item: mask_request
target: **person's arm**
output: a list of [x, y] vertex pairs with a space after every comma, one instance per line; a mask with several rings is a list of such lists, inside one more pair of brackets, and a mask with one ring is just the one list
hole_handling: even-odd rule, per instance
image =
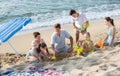
[[51, 45], [51, 46], [54, 53], [53, 55], [54, 57], [56, 52], [55, 49], [54, 44]]
[[[47, 47], [46, 51], [49, 56], [50, 54], [48, 50], [48, 48]], [[47, 45], [43, 39], [42, 39], [45, 44]]]
[[70, 43], [71, 45], [68, 51], [69, 52], [71, 52], [73, 49], [73, 39], [71, 35], [66, 31], [64, 30], [65, 37], [69, 39], [70, 39]]
[[48, 48], [47, 47], [46, 51], [49, 56], [50, 54], [48, 50]]
[[106, 43], [107, 38], [108, 40], [108, 34], [104, 40]]
[[66, 31], [64, 30], [65, 37], [69, 39], [70, 39], [71, 48], [73, 48], [73, 39], [71, 35]]
[[73, 48], [73, 40], [72, 36], [68, 39], [70, 39], [71, 48]]
[[75, 22], [73, 22], [73, 27], [78, 30], [81, 31], [81, 28], [76, 27]]
[[87, 21], [85, 22], [89, 23], [89, 21], [85, 14], [83, 13], [81, 13], [81, 15], [84, 21]]
[[31, 44], [34, 48], [35, 46], [36, 48], [37, 44], [34, 39]]
[[113, 41], [115, 37], [115, 28], [113, 28], [112, 33], [112, 38], [109, 46], [112, 46], [113, 45]]
[[54, 32], [51, 37], [51, 46], [54, 53], [53, 55], [55, 56], [56, 50], [55, 51], [55, 46], [54, 46], [56, 42], [56, 36], [55, 38], [56, 34]]
[[72, 36], [68, 39], [70, 39], [70, 45], [71, 45], [69, 49], [68, 48], [68, 52], [74, 51], [73, 50], [73, 40]]
[[[49, 56], [50, 55], [46, 54], [47, 50], [48, 49], [44, 50], [41, 50], [41, 54], [42, 54], [47, 58], [49, 58]], [[46, 52], [45, 53], [45, 51], [46, 51]]]

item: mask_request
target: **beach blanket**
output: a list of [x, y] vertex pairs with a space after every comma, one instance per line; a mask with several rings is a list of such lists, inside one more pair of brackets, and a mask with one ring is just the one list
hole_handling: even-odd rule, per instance
[[28, 70], [23, 70], [15, 71], [11, 70], [7, 71], [6, 72], [1, 74], [1, 76], [60, 76], [66, 72], [66, 71], [62, 69], [52, 68], [38, 68], [34, 66], [35, 67], [32, 66], [31, 68], [30, 66]]

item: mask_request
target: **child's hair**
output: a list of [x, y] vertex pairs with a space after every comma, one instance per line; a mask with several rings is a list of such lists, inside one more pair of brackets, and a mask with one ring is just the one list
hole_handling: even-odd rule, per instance
[[78, 41], [77, 44], [79, 47], [82, 46], [83, 41], [81, 40], [82, 41]]
[[34, 32], [33, 34], [35, 39], [39, 34], [40, 36], [40, 33], [39, 32]]
[[113, 19], [109, 17], [105, 17], [105, 20], [110, 22], [112, 25], [113, 27], [114, 25], [114, 20]]
[[76, 11], [72, 9], [71, 9], [69, 14], [72, 15], [76, 13]]
[[87, 34], [90, 38], [90, 33], [88, 32], [86, 32], [86, 36]]
[[40, 43], [42, 44], [39, 44], [38, 48], [36, 48], [37, 53], [40, 53], [41, 51], [40, 47], [41, 48], [44, 48], [48, 46], [44, 43]]

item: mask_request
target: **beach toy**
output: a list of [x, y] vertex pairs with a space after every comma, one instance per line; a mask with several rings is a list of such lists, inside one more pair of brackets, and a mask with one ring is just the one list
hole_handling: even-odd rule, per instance
[[52, 55], [51, 60], [56, 60], [56, 58], [57, 57], [53, 56]]
[[80, 48], [76, 45], [75, 44], [73, 52], [77, 52], [77, 48], [78, 49]]
[[102, 40], [98, 40], [97, 44], [101, 49], [104, 45], [104, 41]]
[[83, 52], [83, 48], [79, 48], [78, 50], [77, 48], [77, 54], [82, 54]]
[[77, 22], [79, 21], [75, 21], [75, 26], [82, 29], [82, 30], [86, 30], [88, 27], [89, 26], [89, 22], [83, 22], [82, 26]]
[[88, 28], [89, 24], [89, 22], [85, 22], [82, 24], [82, 28], [80, 29], [85, 30]]

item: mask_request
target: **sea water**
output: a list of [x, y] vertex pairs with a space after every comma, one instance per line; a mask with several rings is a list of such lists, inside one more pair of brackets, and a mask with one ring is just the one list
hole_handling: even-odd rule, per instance
[[0, 24], [1, 24], [15, 18], [22, 17], [28, 17], [32, 18], [32, 22], [25, 28], [22, 30], [30, 30], [38, 28], [49, 27], [53, 26], [55, 23], [59, 23], [63, 25], [70, 24], [71, 22], [71, 18], [69, 14], [70, 9], [75, 9], [75, 10], [83, 12], [87, 17], [90, 20], [94, 20], [103, 18], [107, 16], [114, 17], [118, 17], [120, 14], [120, 0], [0, 0]]

